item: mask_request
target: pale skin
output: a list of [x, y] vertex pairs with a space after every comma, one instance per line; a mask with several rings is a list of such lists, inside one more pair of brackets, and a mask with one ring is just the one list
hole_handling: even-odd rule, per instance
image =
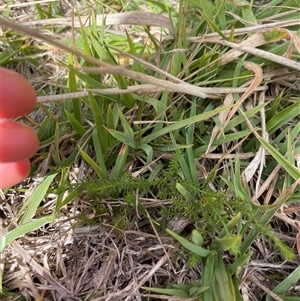
[[13, 118], [27, 114], [32, 111], [36, 104], [36, 92], [24, 77], [17, 73], [0, 67], [0, 189], [7, 188], [20, 182], [29, 174], [30, 168], [30, 163], [29, 159], [37, 152], [39, 144], [38, 138], [35, 133], [31, 128], [13, 120]]

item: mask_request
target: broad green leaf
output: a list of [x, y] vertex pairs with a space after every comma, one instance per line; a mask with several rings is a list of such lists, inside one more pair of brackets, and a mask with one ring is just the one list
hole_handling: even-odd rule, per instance
[[166, 232], [169, 234], [179, 242], [180, 242], [181, 245], [193, 253], [202, 257], [207, 257], [210, 253], [211, 255], [211, 251], [208, 250], [194, 244], [190, 242], [184, 238], [172, 231], [168, 229], [166, 229]]
[[228, 234], [228, 235], [222, 238], [215, 238], [213, 242], [213, 246], [217, 246], [218, 250], [220, 250], [224, 251], [237, 249], [242, 239], [242, 236], [240, 235], [232, 235]]
[[131, 147], [131, 148], [135, 149], [137, 148], [136, 143], [136, 142], [133, 137], [125, 133], [111, 129], [106, 128], [107, 131], [116, 139], [124, 144], [125, 144]]
[[283, 40], [289, 38], [289, 35], [287, 30], [283, 28], [273, 28], [263, 32], [263, 34], [264, 38], [267, 43], [275, 43]]
[[153, 158], [153, 148], [149, 145], [145, 144], [141, 144], [140, 146], [139, 144], [139, 148], [143, 150], [144, 150], [147, 155], [147, 160], [145, 164], [145, 165], [149, 165], [152, 162]]
[[161, 294], [165, 294], [168, 295], [181, 297], [185, 298], [189, 298], [189, 296], [188, 292], [183, 291], [178, 289], [171, 289], [157, 288], [143, 287], [141, 288], [152, 292], [153, 292]]
[[224, 301], [236, 301], [236, 298], [234, 289], [232, 279], [226, 268], [222, 257], [222, 253], [217, 253], [217, 258], [215, 268], [215, 280], [213, 284], [214, 290], [214, 295], [217, 297], [213, 300]]
[[192, 236], [191, 236], [193, 243], [201, 247], [202, 246], [204, 242], [204, 240], [203, 236], [199, 233], [200, 232], [194, 229], [192, 232]]
[[252, 25], [256, 25], [257, 23], [257, 22], [252, 10], [252, 7], [246, 6], [245, 6], [241, 8], [242, 12], [242, 19], [246, 21], [245, 24], [248, 26]]
[[214, 277], [215, 272], [216, 258], [217, 254], [215, 252], [211, 252], [203, 261], [203, 269], [202, 286], [205, 287], [207, 286], [208, 288], [204, 293], [203, 300], [214, 300], [213, 289], [213, 285], [215, 280]]
[[193, 195], [186, 190], [180, 183], [176, 183], [176, 187], [179, 192], [187, 201], [191, 202], [195, 201], [195, 197], [193, 197]]

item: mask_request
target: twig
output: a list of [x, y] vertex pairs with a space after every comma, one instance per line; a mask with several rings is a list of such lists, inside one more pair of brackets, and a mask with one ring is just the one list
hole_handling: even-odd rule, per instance
[[[97, 26], [110, 25], [134, 25], [149, 26], [164, 27], [168, 29], [170, 35], [175, 36], [175, 30], [171, 23], [169, 18], [163, 15], [149, 12], [136, 11], [134, 12], [124, 12], [120, 13], [99, 15], [95, 16], [95, 22]], [[25, 22], [24, 25], [28, 26], [29, 25], [40, 26], [51, 25], [56, 27], [59, 26], [68, 26], [81, 27], [82, 25], [87, 26], [91, 26], [93, 20], [90, 15], [89, 16], [85, 16], [61, 18], [57, 18], [42, 20]]]
[[[45, 103], [57, 101], [63, 101], [67, 99], [75, 99], [80, 98], [87, 97], [89, 92], [106, 95], [116, 95], [134, 93], [147, 93], [160, 92], [164, 91], [164, 88], [149, 84], [141, 84], [143, 85], [129, 86], [125, 89], [116, 88], [98, 89], [88, 89], [85, 91], [81, 91], [77, 92], [54, 95], [40, 96], [37, 98], [39, 103]], [[210, 88], [211, 87], [206, 88], [198, 87], [199, 90], [204, 92], [211, 98], [219, 98], [218, 95], [230, 93], [242, 93], [246, 91], [248, 87], [232, 88], [222, 87]], [[260, 86], [253, 91], [263, 91], [268, 88], [264, 86]], [[178, 90], [174, 92], [180, 92], [180, 88]]]
[[247, 278], [253, 283], [263, 290], [265, 292], [271, 296], [275, 301], [284, 301], [283, 299], [278, 296], [278, 295], [273, 292], [268, 288], [259, 282], [256, 278], [252, 276], [248, 276]]
[[290, 59], [285, 58], [279, 55], [274, 54], [263, 50], [244, 45], [231, 42], [225, 40], [213, 39], [206, 39], [205, 37], [205, 42], [220, 44], [237, 50], [257, 56], [287, 67], [300, 71], [300, 63]]
[[[291, 26], [300, 25], [300, 19], [295, 19], [297, 20], [290, 20], [271, 23], [252, 26], [243, 28], [239, 28], [234, 30], [234, 36], [250, 33], [256, 32], [258, 31], [281, 27], [287, 27]], [[188, 41], [194, 42], [198, 42], [206, 38], [219, 37], [221, 36], [219, 34], [214, 32], [215, 33], [210, 33], [205, 35], [201, 37], [190, 37], [189, 36]], [[225, 35], [230, 35], [232, 32], [232, 30], [225, 30], [221, 32]]]

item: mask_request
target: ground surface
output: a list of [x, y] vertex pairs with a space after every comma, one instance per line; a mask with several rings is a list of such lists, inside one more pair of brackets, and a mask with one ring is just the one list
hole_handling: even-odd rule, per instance
[[[299, 170], [299, 115], [295, 114], [299, 107], [299, 70], [274, 63], [267, 65], [251, 56], [252, 63], [263, 66], [262, 75], [252, 65], [238, 75], [239, 53], [211, 44], [206, 48], [207, 53], [215, 47], [215, 54], [209, 54], [213, 66], [213, 56], [219, 54], [228, 69], [224, 68], [213, 75], [214, 67], [209, 68], [198, 74], [203, 62], [197, 56], [205, 40], [197, 46], [190, 44], [192, 51], [187, 50], [184, 42], [173, 49], [167, 48], [172, 38], [173, 26], [161, 18], [153, 20], [148, 16], [146, 25], [158, 25], [142, 29], [122, 21], [113, 21], [103, 30], [126, 38], [126, 30], [134, 43], [149, 44], [149, 48], [134, 54], [133, 47], [121, 49], [147, 61], [151, 67], [136, 60], [136, 64], [121, 52], [115, 53], [115, 63], [164, 80], [173, 81], [177, 85], [166, 87], [126, 74], [127, 85], [153, 84], [131, 95], [136, 101], [132, 107], [125, 105], [129, 98], [118, 98], [122, 90], [106, 92], [110, 101], [105, 112], [113, 120], [103, 121], [106, 128], [131, 134], [130, 128], [134, 130], [133, 141], [138, 140], [140, 123], [143, 137], [151, 137], [152, 125], [157, 123], [156, 131], [191, 117], [194, 97], [203, 90], [189, 93], [191, 86], [178, 85], [183, 81], [197, 87], [208, 87], [216, 90], [207, 90], [208, 100], [199, 101], [195, 110], [203, 112], [206, 107], [217, 108], [227, 101], [231, 104], [230, 95], [236, 94], [243, 95], [247, 90], [229, 92], [225, 88], [250, 88], [246, 101], [239, 104], [249, 112], [263, 103], [271, 102], [264, 113], [249, 114], [253, 127], [263, 128], [262, 118], [266, 115], [270, 138], [289, 162], [278, 163], [279, 155], [261, 150], [258, 142], [245, 123], [235, 119], [225, 131], [223, 142], [213, 144], [214, 140], [221, 141], [222, 129], [217, 135], [216, 130], [227, 127], [221, 118], [199, 121], [200, 126], [192, 131], [192, 141], [188, 129], [192, 123], [173, 130], [171, 136], [167, 130], [150, 143], [153, 153], [147, 148], [134, 149], [126, 137], [111, 131], [105, 163], [109, 175], [106, 179], [89, 158], [100, 163], [93, 130], [98, 124], [87, 92], [81, 96], [81, 126], [65, 112], [78, 117], [74, 102], [52, 104], [50, 95], [58, 96], [67, 93], [98, 87], [92, 80], [99, 80], [108, 88], [120, 87], [120, 80], [107, 75], [84, 78], [76, 73], [76, 66], [82, 64], [82, 59], [72, 59], [63, 51], [35, 37], [18, 35], [14, 45], [3, 27], [1, 50], [10, 53], [23, 47], [27, 50], [17, 52], [5, 65], [25, 75], [37, 91], [40, 103], [34, 112], [22, 120], [37, 130], [41, 139], [41, 150], [32, 160], [32, 176], [13, 189], [1, 192], [0, 212], [2, 237], [14, 228], [24, 231], [1, 252], [2, 300], [184, 300], [178, 297], [150, 293], [142, 287], [165, 288], [174, 283], [198, 283], [203, 275], [202, 264], [164, 231], [167, 227], [189, 239], [192, 229], [198, 229], [204, 237], [207, 248], [226, 223], [240, 211], [246, 213], [240, 221], [240, 227], [253, 219], [243, 234], [245, 238], [260, 217], [256, 211], [248, 211], [247, 202], [270, 207], [282, 198], [286, 200], [257, 236], [249, 248], [254, 253], [242, 267], [239, 276], [239, 286], [244, 301], [263, 301], [268, 293], [291, 274], [299, 264], [299, 256], [286, 260], [290, 251], [297, 255], [297, 228], [299, 224], [299, 184], [286, 194], [286, 190], [293, 184]], [[84, 36], [71, 20], [75, 5], [82, 17], [102, 7], [105, 13], [119, 13], [134, 8], [134, 1], [116, 2], [104, 5], [96, 1], [69, 1], [53, 2], [54, 23], [64, 22], [58, 30], [50, 21], [46, 25], [48, 3], [38, 6], [26, 1], [15, 2], [7, 16], [16, 22], [38, 27], [45, 35], [72, 45], [72, 40]], [[30, 206], [22, 207], [29, 201], [38, 204], [29, 219], [38, 219], [51, 216], [41, 227], [21, 228], [22, 220]], [[286, 50], [284, 57], [295, 61], [299, 60], [299, 29], [296, 35], [278, 39], [272, 45], [283, 44], [294, 39], [293, 51]], [[286, 294], [299, 299], [300, 291], [299, 276]], [[269, 121], [285, 109], [293, 117], [274, 122], [273, 131]], [[231, 249], [222, 253], [225, 264], [234, 263], [235, 254]], [[260, 164], [253, 168], [253, 174], [246, 168], [260, 150]], [[92, 43], [92, 39], [87, 43], [104, 62], [111, 61]], [[248, 79], [241, 83], [234, 80], [227, 86], [221, 86], [228, 75], [241, 79]], [[75, 90], [66, 61], [74, 65], [73, 75], [78, 77]], [[145, 12], [150, 12], [154, 6], [146, 2], [138, 7]], [[199, 186], [205, 187], [191, 206], [186, 200], [197, 195]], [[242, 177], [248, 177], [246, 192], [238, 186]], [[149, 39], [149, 35], [161, 43], [157, 50]], [[185, 145], [194, 145], [192, 161]], [[193, 33], [195, 22], [190, 22], [184, 29]], [[175, 13], [179, 11], [178, 1], [170, 1]], [[110, 37], [111, 47], [124, 43]], [[165, 108], [156, 107], [155, 99], [165, 103]], [[56, 174], [45, 185], [45, 178], [52, 172]], [[177, 54], [164, 64], [165, 55]], [[252, 46], [253, 42], [244, 37], [246, 47]], [[287, 27], [296, 33], [298, 25]], [[273, 24], [275, 17], [262, 23]], [[278, 237], [289, 249], [276, 242]], [[178, 21], [175, 31], [183, 30]], [[233, 111], [232, 119], [241, 115]], [[253, 35], [256, 30], [251, 30], [246, 34]], [[166, 75], [154, 68], [164, 69]], [[3, 9], [11, 4], [5, 1]], [[195, 168], [195, 174], [186, 172]], [[168, 94], [164, 94], [163, 88], [167, 88]], [[241, 167], [237, 162], [237, 156], [241, 161]], [[189, 300], [202, 300], [196, 297]], [[195, 30], [194, 39], [198, 36]], [[253, 86], [256, 79], [259, 83]]]

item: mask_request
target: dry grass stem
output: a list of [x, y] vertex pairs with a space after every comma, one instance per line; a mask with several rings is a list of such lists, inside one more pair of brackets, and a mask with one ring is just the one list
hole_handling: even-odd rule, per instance
[[[95, 15], [95, 21], [97, 26], [120, 25], [133, 25], [150, 26], [163, 27], [169, 30], [170, 35], [175, 36], [175, 30], [168, 17], [164, 16], [164, 15], [141, 11], [136, 11], [134, 12], [122, 12], [113, 14], [113, 13], [101, 15]], [[81, 16], [77, 17], [70, 17], [50, 19], [34, 21], [25, 22], [24, 25], [29, 26], [40, 26], [51, 25], [56, 27], [59, 26], [71, 26], [79, 28], [83, 25], [86, 26], [91, 26], [93, 20], [91, 16]]]

